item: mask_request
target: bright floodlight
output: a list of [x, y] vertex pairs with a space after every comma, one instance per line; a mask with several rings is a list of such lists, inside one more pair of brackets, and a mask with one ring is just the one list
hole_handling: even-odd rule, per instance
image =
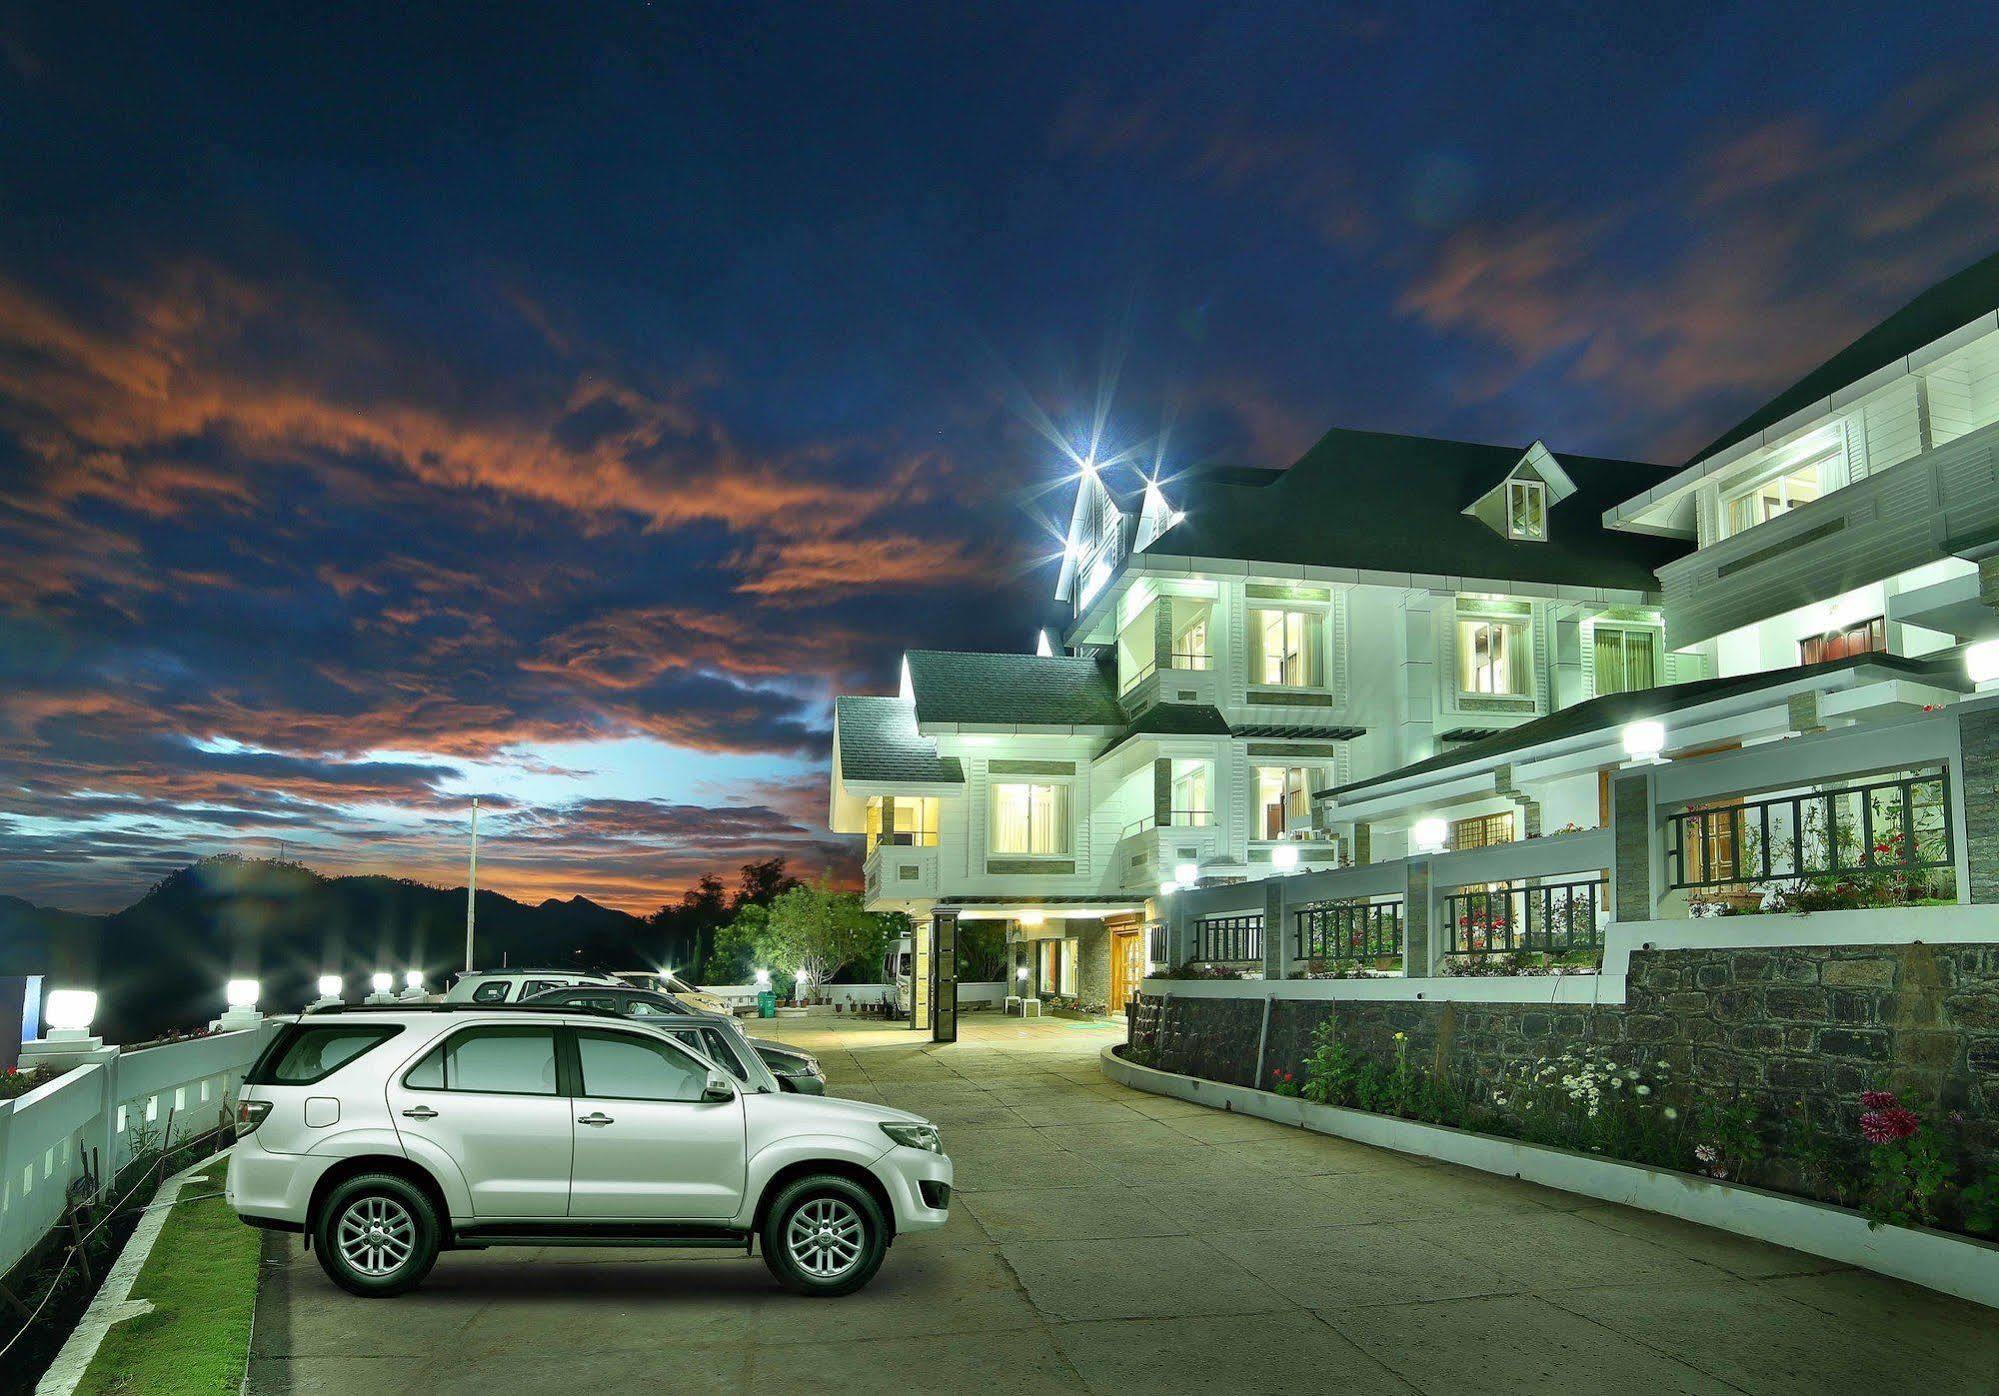
[[45, 1021], [51, 1029], [80, 1032], [88, 1029], [92, 1022], [97, 1008], [98, 996], [94, 991], [74, 989], [58, 989], [48, 992], [45, 1008]]
[[1272, 850], [1272, 866], [1279, 871], [1292, 871], [1299, 865], [1299, 853], [1297, 848], [1290, 844], [1280, 844]]
[[393, 975], [385, 971], [378, 971], [371, 976], [371, 984], [374, 990], [379, 993], [387, 993], [392, 990], [394, 982]]
[[757, 969], [755, 972], [755, 982], [758, 987], [768, 987], [770, 983], [770, 972], [766, 969]]
[[1160, 896], [1170, 896], [1179, 890], [1180, 884], [1172, 879], [1160, 882], [1159, 890]]
[[1018, 914], [1017, 921], [1020, 926], [1030, 928], [1039, 928], [1045, 924], [1045, 914], [1038, 911], [1025, 911]]
[[1437, 817], [1429, 817], [1416, 822], [1411, 831], [1412, 841], [1419, 852], [1436, 852], [1442, 850], [1448, 837], [1448, 825], [1444, 819]]
[[1191, 862], [1183, 862], [1176, 864], [1174, 870], [1174, 880], [1180, 884], [1190, 886], [1196, 882], [1200, 876], [1198, 866]]
[[1989, 640], [1968, 646], [1963, 653], [1968, 677], [1976, 684], [1981, 685], [1999, 680], [1999, 640]]
[[260, 997], [260, 986], [258, 981], [253, 979], [231, 979], [226, 983], [225, 994], [226, 1001], [231, 1009], [247, 1009], [255, 1007]]
[[325, 975], [318, 978], [317, 986], [320, 996], [326, 998], [338, 998], [342, 989], [342, 981], [340, 977], [335, 975]]
[[809, 977], [807, 970], [801, 968], [795, 971], [794, 976], [795, 981], [801, 984], [805, 983]]
[[1018, 969], [1015, 976], [1022, 981], [1026, 981], [1030, 975], [1029, 967], [1022, 965]]
[[423, 986], [424, 976], [420, 970], [409, 970], [404, 977], [404, 982], [406, 989], [413, 990], [419, 989]]
[[1623, 741], [1625, 752], [1631, 760], [1639, 762], [1657, 762], [1666, 745], [1665, 727], [1659, 722], [1651, 720], [1642, 720], [1629, 723], [1623, 730]]

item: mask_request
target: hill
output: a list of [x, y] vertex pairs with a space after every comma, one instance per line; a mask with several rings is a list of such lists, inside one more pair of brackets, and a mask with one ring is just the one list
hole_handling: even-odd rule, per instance
[[[382, 876], [326, 877], [295, 863], [218, 856], [166, 876], [135, 904], [110, 916], [89, 916], [34, 906], [18, 898], [0, 897], [0, 973], [48, 973], [58, 982], [95, 983], [101, 996], [97, 1030], [110, 1041], [139, 1042], [166, 1029], [201, 1024], [222, 1011], [222, 986], [231, 976], [260, 978], [266, 1011], [288, 1011], [313, 998], [316, 978], [331, 973], [343, 976], [350, 1000], [363, 993], [372, 972], [420, 969], [434, 988], [464, 963], [465, 889], [444, 889]], [[477, 957], [481, 966], [540, 964], [624, 969], [650, 966], [664, 950], [645, 920], [580, 897], [526, 905], [496, 892], [477, 893]]]

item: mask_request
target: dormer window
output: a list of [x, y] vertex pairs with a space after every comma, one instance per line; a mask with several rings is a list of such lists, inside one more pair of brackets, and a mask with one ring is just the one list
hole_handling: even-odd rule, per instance
[[1547, 493], [1545, 484], [1537, 480], [1514, 479], [1507, 482], [1507, 536], [1514, 540], [1547, 541]]

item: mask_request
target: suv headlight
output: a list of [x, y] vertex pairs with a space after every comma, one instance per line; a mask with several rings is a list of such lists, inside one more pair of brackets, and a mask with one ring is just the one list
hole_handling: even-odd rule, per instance
[[934, 1153], [942, 1153], [940, 1132], [935, 1125], [895, 1122], [883, 1122], [880, 1127], [887, 1136], [897, 1144]]
[[817, 1060], [807, 1057], [774, 1057], [766, 1060], [766, 1064], [773, 1075], [785, 1077], [815, 1077], [822, 1074]]

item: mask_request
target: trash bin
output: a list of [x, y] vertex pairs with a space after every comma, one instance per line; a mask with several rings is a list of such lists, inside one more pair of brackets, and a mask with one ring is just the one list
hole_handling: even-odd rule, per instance
[[766, 989], [759, 992], [756, 997], [757, 1015], [760, 1019], [771, 1019], [776, 1017], [776, 998], [773, 990]]

